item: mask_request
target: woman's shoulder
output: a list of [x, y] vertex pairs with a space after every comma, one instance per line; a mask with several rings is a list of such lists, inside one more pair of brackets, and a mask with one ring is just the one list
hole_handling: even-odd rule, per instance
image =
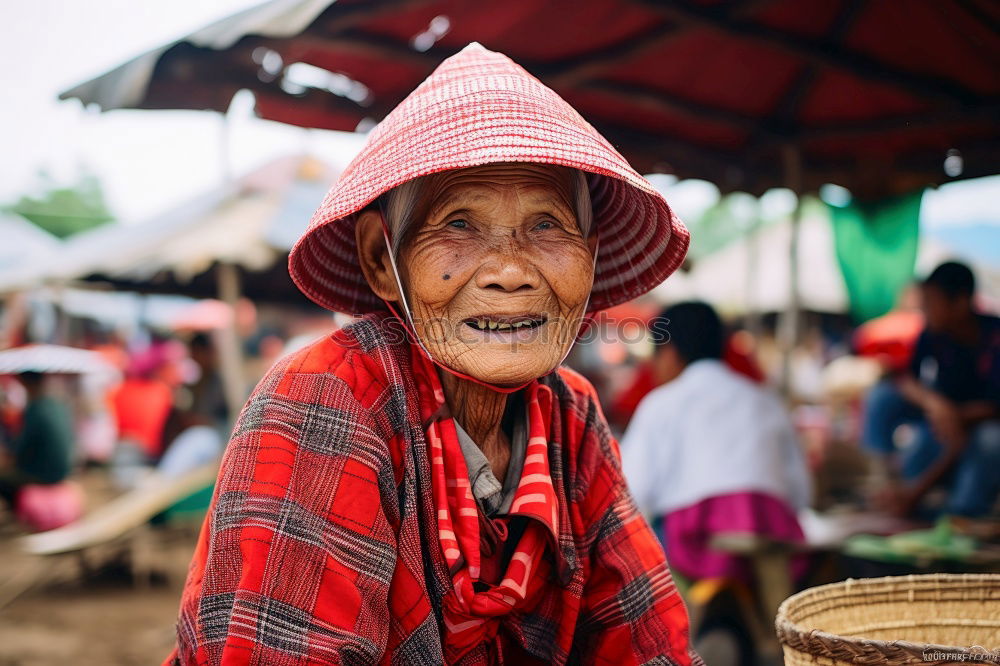
[[[361, 344], [349, 326], [322, 337], [303, 347], [288, 354], [275, 363], [256, 387], [237, 419], [227, 451], [259, 460], [262, 451], [287, 463], [289, 456], [309, 456], [312, 461], [348, 457], [376, 470], [382, 469], [395, 428], [378, 406], [385, 404], [388, 387], [381, 361]], [[271, 472], [258, 470], [254, 473], [270, 479]], [[282, 471], [272, 465], [275, 475]]]
[[338, 329], [288, 354], [275, 363], [262, 380], [256, 391], [287, 395], [301, 392], [304, 388], [313, 400], [322, 401], [325, 397], [346, 391], [353, 395], [363, 406], [370, 406], [377, 396], [385, 389], [387, 382], [382, 360], [376, 352], [372, 340], [377, 338], [381, 344], [386, 344], [382, 321], [369, 316], [359, 319], [347, 326]]
[[569, 448], [567, 456], [576, 459], [581, 468], [602, 469], [607, 467], [616, 472], [620, 467], [620, 454], [617, 442], [606, 420], [597, 391], [588, 379], [575, 370], [562, 366], [553, 376], [552, 388], [561, 396], [565, 426], [573, 433], [566, 443]]
[[599, 397], [596, 390], [591, 382], [579, 372], [567, 366], [560, 366], [557, 371], [556, 374], [568, 390], [575, 400], [584, 403], [592, 402], [595, 406], [603, 419], [603, 413], [601, 409]]

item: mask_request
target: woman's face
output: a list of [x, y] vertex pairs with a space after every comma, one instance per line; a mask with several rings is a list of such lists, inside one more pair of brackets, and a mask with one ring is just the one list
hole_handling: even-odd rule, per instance
[[[549, 373], [559, 364], [575, 338], [593, 282], [593, 244], [579, 230], [574, 207], [573, 172], [566, 168], [541, 165], [512, 164], [477, 167], [446, 172], [428, 178], [417, 206], [414, 224], [404, 237], [397, 263], [417, 334], [434, 359], [457, 371], [494, 385], [515, 385]], [[400, 300], [384, 274], [373, 279], [365, 260], [376, 253], [374, 247], [362, 248], [361, 236], [373, 234], [359, 231], [362, 264], [371, 285], [386, 300]]]

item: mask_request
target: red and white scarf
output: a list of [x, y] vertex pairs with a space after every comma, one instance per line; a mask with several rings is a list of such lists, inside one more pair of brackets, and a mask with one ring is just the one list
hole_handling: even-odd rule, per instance
[[[481, 521], [492, 521], [502, 534], [506, 528], [506, 517], [492, 519], [482, 516], [472, 492], [469, 476], [453, 418], [432, 419], [426, 430], [440, 543], [452, 577], [454, 594], [444, 598], [445, 648], [449, 660], [457, 660], [474, 648], [495, 639], [503, 617], [515, 610], [526, 611], [532, 608], [541, 589], [550, 583], [551, 562], [543, 556], [547, 546], [556, 542], [558, 533], [558, 503], [551, 476], [548, 455], [549, 428], [554, 397], [550, 388], [534, 381], [524, 389], [527, 415], [527, 443], [521, 476], [507, 517], [522, 516], [529, 519], [498, 583], [478, 592], [473, 584], [490, 582], [481, 579]], [[422, 357], [414, 363], [433, 396], [433, 404], [425, 404], [423, 412], [437, 413], [445, 403], [443, 391], [434, 366]]]

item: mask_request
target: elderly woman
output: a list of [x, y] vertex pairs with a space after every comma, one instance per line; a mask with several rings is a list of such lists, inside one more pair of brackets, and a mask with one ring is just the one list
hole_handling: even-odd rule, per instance
[[622, 477], [619, 454], [592, 389], [583, 378], [561, 366], [587, 315], [647, 292], [676, 268], [687, 250], [688, 234], [658, 194], [563, 100], [507, 58], [474, 44], [445, 62], [381, 123], [325, 201], [290, 257], [290, 273], [306, 295], [331, 310], [365, 315], [354, 324], [280, 361], [255, 390], [234, 429], [181, 603], [177, 647], [168, 664], [567, 664], [687, 664], [701, 662], [689, 647], [687, 616], [657, 541], [635, 507]]

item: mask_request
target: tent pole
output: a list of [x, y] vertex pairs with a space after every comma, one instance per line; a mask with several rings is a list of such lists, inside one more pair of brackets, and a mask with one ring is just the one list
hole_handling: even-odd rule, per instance
[[[228, 305], [232, 314], [229, 322], [220, 332], [218, 351], [223, 389], [230, 425], [234, 424], [245, 400], [245, 385], [243, 373], [242, 343], [237, 326], [237, 307], [241, 294], [240, 278], [237, 267], [231, 262], [219, 261], [216, 271], [218, 295], [219, 299]], [[230, 150], [231, 123], [228, 110], [221, 115], [219, 138], [220, 162], [222, 182], [228, 186], [234, 179]]]
[[235, 179], [235, 173], [232, 155], [232, 124], [228, 110], [221, 114], [219, 137], [220, 165], [220, 172], [223, 186], [230, 185]]
[[758, 299], [759, 261], [760, 249], [760, 235], [763, 224], [760, 197], [756, 197], [754, 204], [754, 218], [747, 236], [747, 264], [745, 292], [745, 327], [752, 335], [755, 340], [759, 339], [762, 329], [761, 314]]
[[792, 360], [793, 352], [798, 342], [801, 316], [801, 300], [799, 284], [799, 245], [804, 192], [802, 173], [801, 153], [799, 147], [791, 142], [783, 146], [782, 152], [786, 185], [796, 194], [796, 202], [790, 224], [789, 259], [789, 299], [788, 306], [780, 319], [778, 334], [782, 355], [781, 378], [781, 390], [787, 397], [791, 395], [792, 387]]
[[29, 313], [26, 294], [20, 290], [5, 295], [3, 299], [3, 315], [0, 319], [0, 349], [5, 349], [16, 346], [25, 342], [23, 334], [29, 317]]
[[245, 400], [246, 388], [243, 375], [243, 363], [241, 342], [237, 327], [237, 307], [241, 290], [239, 273], [235, 265], [228, 262], [220, 262], [217, 266], [217, 283], [220, 300], [230, 306], [233, 315], [226, 327], [220, 331], [219, 357], [223, 389], [228, 410], [230, 423], [234, 423]]

